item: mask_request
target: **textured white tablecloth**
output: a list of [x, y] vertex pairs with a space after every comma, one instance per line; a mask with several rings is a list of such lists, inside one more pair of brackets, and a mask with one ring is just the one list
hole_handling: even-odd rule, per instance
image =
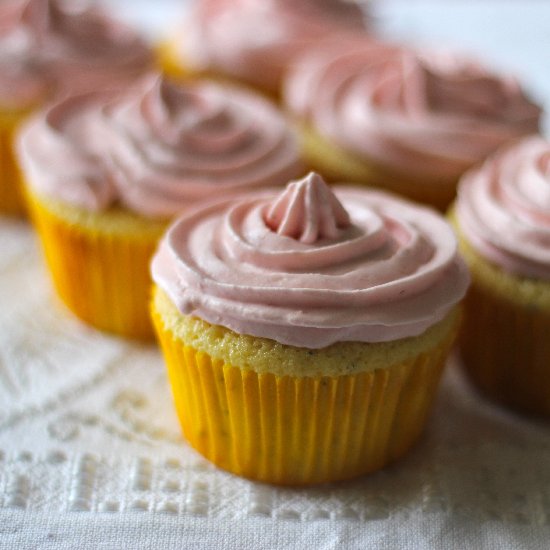
[[[352, 482], [302, 490], [276, 488], [247, 481], [217, 470], [188, 447], [180, 435], [159, 351], [107, 337], [81, 325], [57, 303], [44, 272], [32, 231], [25, 223], [0, 218], [0, 549], [192, 548], [249, 550], [266, 548], [435, 549], [546, 549], [550, 547], [550, 425], [512, 416], [479, 399], [463, 381], [453, 360], [449, 365], [431, 421], [421, 442], [406, 458], [383, 472]], [[379, 7], [380, 26], [390, 35], [424, 41], [434, 38], [481, 52], [502, 66], [508, 64], [523, 73], [535, 93], [548, 104], [550, 97], [550, 6], [544, 2], [396, 2], [386, 2]], [[180, 8], [178, 1], [114, 1], [114, 6], [123, 15], [155, 34]]]

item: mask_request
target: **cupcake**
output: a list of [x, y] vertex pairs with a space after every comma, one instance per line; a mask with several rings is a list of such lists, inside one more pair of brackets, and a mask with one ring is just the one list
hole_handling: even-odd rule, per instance
[[21, 214], [24, 208], [19, 172], [13, 150], [14, 134], [22, 120], [54, 98], [71, 93], [85, 92], [100, 87], [121, 86], [150, 70], [153, 58], [149, 47], [131, 30], [117, 23], [95, 8], [83, 8], [81, 3], [72, 3], [59, 0], [4, 0], [0, 6], [0, 164], [3, 168], [0, 183], [0, 213]]
[[468, 283], [467, 269], [458, 255], [453, 231], [437, 213], [382, 192], [345, 187], [329, 188], [321, 177], [313, 173], [282, 190], [250, 193], [237, 198], [207, 204], [175, 221], [161, 242], [152, 263], [154, 286], [152, 309], [155, 326], [168, 367], [175, 403], [185, 436], [194, 448], [223, 469], [252, 479], [279, 484], [310, 484], [346, 479], [379, 469], [405, 452], [419, 436], [425, 422], [444, 363], [459, 324], [459, 305]]
[[164, 65], [169, 74], [203, 73], [239, 80], [275, 96], [279, 93], [283, 74], [293, 63], [298, 54], [313, 46], [329, 40], [337, 40], [349, 35], [365, 35], [367, 29], [365, 16], [358, 4], [341, 0], [302, 0], [298, 2], [290, 0], [199, 0], [194, 5], [182, 28], [163, 48]]
[[539, 136], [531, 136], [497, 153], [479, 168], [467, 174], [461, 182], [453, 216], [463, 254], [472, 274], [472, 285], [466, 301], [466, 318], [460, 340], [460, 352], [465, 370], [472, 382], [486, 395], [498, 402], [516, 409], [546, 416], [550, 414], [550, 143]]
[[186, 85], [174, 84], [152, 73], [130, 89], [116, 92], [98, 92], [66, 98], [30, 120], [21, 133], [19, 147], [27, 194], [32, 216], [39, 233], [56, 290], [63, 301], [80, 318], [98, 328], [131, 337], [148, 338], [153, 336], [147, 305], [150, 287], [148, 265], [157, 241], [171, 217], [208, 197], [231, 195], [250, 188], [283, 184], [302, 171], [295, 135], [278, 111], [260, 96], [204, 82]]
[[454, 197], [457, 181], [463, 173], [505, 143], [537, 131], [541, 110], [531, 102], [513, 78], [495, 74], [474, 61], [454, 54], [424, 50], [420, 52], [390, 45], [355, 41], [304, 54], [298, 61], [285, 82], [285, 104], [303, 124], [303, 141], [306, 159], [312, 168], [319, 170], [334, 181], [347, 181], [378, 186], [398, 193], [412, 199], [444, 209]]

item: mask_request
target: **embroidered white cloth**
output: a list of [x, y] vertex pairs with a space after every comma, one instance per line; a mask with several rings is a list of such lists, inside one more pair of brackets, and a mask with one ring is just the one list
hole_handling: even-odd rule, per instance
[[[304, 548], [448, 549], [452, 548], [545, 549], [550, 546], [550, 425], [509, 414], [480, 399], [465, 383], [454, 360], [450, 361], [431, 421], [422, 440], [407, 457], [382, 472], [350, 482], [307, 489], [278, 488], [244, 480], [216, 469], [190, 448], [180, 434], [160, 354], [154, 346], [141, 346], [110, 337], [83, 326], [59, 305], [51, 289], [31, 228], [25, 223], [0, 218], [0, 549], [193, 548], [219, 549]], [[446, 4], [418, 2], [380, 4], [380, 23], [391, 35], [444, 38], [451, 44], [474, 45], [504, 65], [509, 53], [514, 66], [522, 68], [541, 98], [550, 99], [550, 74], [548, 67], [550, 9], [538, 2]], [[173, 17], [176, 2], [154, 3], [158, 10], [150, 20], [147, 15], [153, 3], [138, 2], [131, 18], [150, 30]], [[114, 4], [121, 13], [133, 3], [120, 0]]]

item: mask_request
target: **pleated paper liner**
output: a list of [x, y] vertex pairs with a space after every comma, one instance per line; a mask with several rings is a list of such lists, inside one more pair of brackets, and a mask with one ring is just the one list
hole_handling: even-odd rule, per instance
[[465, 321], [460, 337], [460, 351], [464, 368], [472, 382], [488, 397], [506, 406], [533, 414], [550, 416], [550, 312], [534, 307], [523, 306], [495, 294], [485, 285], [481, 285], [476, 281], [474, 272], [473, 282], [466, 300]]
[[546, 416], [550, 415], [550, 282], [509, 274], [487, 260], [474, 249], [462, 233], [454, 209], [450, 209], [449, 217], [457, 233], [461, 252], [470, 270], [472, 282], [465, 300], [465, 316], [459, 336], [459, 349], [464, 369], [473, 384], [487, 397], [501, 404], [523, 412]]
[[147, 340], [154, 338], [149, 312], [150, 277], [149, 272], [149, 263], [165, 224], [154, 222], [148, 227], [148, 220], [140, 221], [136, 218], [128, 221], [122, 213], [76, 213], [74, 208], [50, 202], [28, 191], [27, 198], [33, 221], [39, 235], [54, 286], [59, 296], [69, 309], [82, 320], [96, 328], [126, 337]]
[[23, 193], [21, 176], [14, 150], [14, 142], [17, 130], [20, 124], [27, 115], [27, 112], [19, 112], [9, 113], [0, 111], [0, 214], [19, 216], [25, 215], [25, 204]]
[[341, 148], [303, 123], [300, 128], [303, 156], [310, 169], [319, 172], [330, 181], [336, 183], [354, 183], [378, 188], [433, 207], [444, 212], [456, 195], [456, 182], [440, 181], [425, 181], [421, 179], [407, 179], [356, 155]]
[[350, 375], [328, 376], [283, 376], [238, 368], [197, 350], [181, 341], [166, 324], [153, 299], [153, 319], [167, 365], [176, 407], [185, 437], [195, 449], [216, 465], [231, 472], [254, 480], [285, 485], [303, 485], [349, 479], [381, 468], [407, 451], [417, 439], [424, 426], [448, 352], [456, 332], [456, 322], [431, 351], [414, 355], [408, 360], [379, 369]]

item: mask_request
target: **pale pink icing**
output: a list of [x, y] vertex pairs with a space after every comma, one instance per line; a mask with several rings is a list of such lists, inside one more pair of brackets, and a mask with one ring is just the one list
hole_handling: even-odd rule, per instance
[[465, 175], [460, 184], [456, 210], [457, 219], [461, 230], [468, 240], [481, 255], [510, 272], [532, 278], [550, 279], [550, 143], [539, 136], [532, 136], [500, 151], [478, 168]]
[[[463, 296], [468, 284], [467, 271], [457, 252], [455, 236], [443, 218], [431, 210], [381, 192], [356, 188], [336, 187], [333, 195], [318, 175], [310, 174], [282, 193], [276, 191], [251, 194], [230, 200], [209, 204], [178, 219], [171, 227], [161, 243], [152, 263], [152, 278], [171, 298], [180, 311], [241, 333], [273, 339], [284, 344], [310, 348], [321, 348], [338, 341], [378, 342], [418, 335], [442, 319]], [[281, 231], [284, 221], [292, 217], [294, 208], [302, 212], [299, 231]], [[328, 198], [328, 204], [320, 200], [304, 200], [305, 196]], [[330, 230], [318, 230], [320, 218]], [[303, 240], [301, 236], [314, 234], [316, 239]]]
[[431, 51], [418, 52], [395, 46], [355, 41], [308, 53], [298, 60], [295, 68], [289, 75], [285, 85], [286, 103], [293, 112], [313, 125], [319, 132], [346, 149], [406, 177], [455, 184], [460, 175], [506, 142], [537, 131], [541, 110], [528, 99], [516, 80], [508, 76], [499, 76], [474, 61], [454, 54]]
[[357, 4], [343, 0], [203, 0], [196, 3], [184, 27], [176, 39], [177, 48], [184, 63], [200, 70], [214, 69], [276, 92], [284, 72], [291, 65], [298, 54], [321, 40], [337, 39], [346, 34], [365, 34], [365, 17]]
[[323, 238], [336, 238], [340, 229], [347, 228], [351, 223], [348, 214], [336, 197], [326, 185], [320, 176], [312, 173], [304, 180], [300, 180], [290, 183], [285, 191], [270, 205], [263, 219], [268, 227], [280, 235], [295, 238], [304, 243], [311, 244]]
[[72, 97], [57, 104], [33, 119], [22, 132], [20, 140], [20, 155], [30, 184], [39, 192], [90, 210], [103, 210], [116, 203], [145, 216], [160, 218], [170, 217], [196, 201], [220, 194], [239, 193], [249, 188], [280, 185], [303, 172], [296, 137], [282, 116], [271, 103], [254, 94], [210, 83], [176, 84], [154, 74], [148, 76], [129, 90]]
[[24, 108], [44, 102], [54, 96], [70, 93], [80, 93], [99, 88], [120, 85], [151, 69], [153, 59], [151, 49], [132, 30], [116, 22], [96, 8], [88, 7], [85, 3], [66, 0], [4, 0], [0, 7], [0, 105], [12, 108]]

